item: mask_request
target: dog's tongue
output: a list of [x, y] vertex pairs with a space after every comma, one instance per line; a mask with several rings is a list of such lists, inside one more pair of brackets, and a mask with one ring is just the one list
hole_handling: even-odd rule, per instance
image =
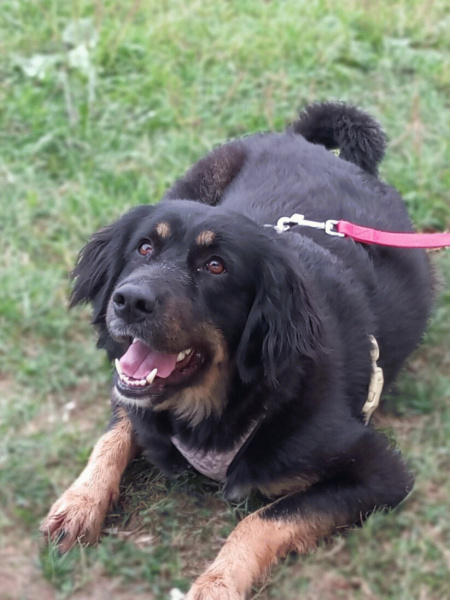
[[127, 351], [120, 359], [120, 364], [124, 374], [135, 379], [144, 379], [152, 371], [157, 368], [157, 377], [167, 378], [174, 370], [176, 364], [177, 354], [167, 354], [158, 352], [152, 349], [142, 341], [136, 340], [130, 346]]

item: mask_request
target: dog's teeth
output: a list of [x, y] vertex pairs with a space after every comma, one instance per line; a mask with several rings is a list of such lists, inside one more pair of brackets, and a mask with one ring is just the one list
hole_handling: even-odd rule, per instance
[[182, 351], [177, 355], [177, 358], [176, 362], [179, 362], [183, 360], [187, 355], [191, 353], [192, 350], [193, 349], [189, 348]]
[[144, 379], [136, 379], [128, 377], [123, 371], [119, 372], [119, 376], [121, 381], [130, 387], [144, 387], [150, 383], [152, 383], [157, 373], [157, 369], [155, 369], [149, 374], [148, 379], [142, 378]]
[[115, 366], [118, 373], [120, 376], [123, 372], [123, 371], [120, 364], [119, 359], [116, 358], [115, 361]]
[[155, 368], [148, 374], [146, 378], [145, 383], [151, 385], [153, 382], [156, 376], [157, 372], [157, 368]]

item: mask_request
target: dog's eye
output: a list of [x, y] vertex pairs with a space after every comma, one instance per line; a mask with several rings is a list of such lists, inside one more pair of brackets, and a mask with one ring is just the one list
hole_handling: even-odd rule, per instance
[[144, 241], [146, 242], [143, 242], [139, 245], [138, 250], [139, 254], [143, 256], [148, 256], [153, 252], [153, 248], [152, 244], [148, 241]]
[[220, 259], [214, 258], [210, 260], [205, 264], [206, 271], [207, 270], [214, 275], [218, 275], [223, 273], [227, 271], [226, 270], [224, 264], [219, 260]]

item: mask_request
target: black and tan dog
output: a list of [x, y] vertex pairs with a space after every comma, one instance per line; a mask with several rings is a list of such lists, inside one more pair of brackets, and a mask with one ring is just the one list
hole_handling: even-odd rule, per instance
[[[424, 334], [432, 303], [432, 273], [424, 252], [363, 245], [311, 228], [295, 226], [280, 234], [273, 226], [280, 217], [302, 212], [308, 220], [343, 219], [389, 231], [413, 231], [403, 202], [396, 190], [377, 179], [377, 167], [385, 151], [385, 136], [373, 118], [348, 105], [328, 103], [310, 106], [284, 134], [257, 134], [222, 145], [197, 163], [155, 206], [139, 206], [94, 235], [82, 251], [76, 269], [72, 305], [91, 301], [100, 344], [117, 363], [112, 398], [113, 417], [108, 432], [99, 440], [83, 473], [53, 506], [41, 529], [66, 552], [76, 541], [97, 542], [106, 511], [117, 497], [122, 472], [138, 451], [169, 475], [191, 467], [223, 483], [225, 497], [238, 500], [257, 489], [271, 502], [239, 523], [210, 567], [196, 581], [187, 596], [188, 600], [240, 600], [277, 559], [291, 551], [308, 552], [320, 538], [361, 522], [375, 510], [394, 508], [412, 490], [413, 478], [399, 455], [385, 437], [366, 424], [364, 409], [377, 397], [377, 378], [382, 368], [386, 390]], [[337, 148], [340, 157], [327, 150]]]

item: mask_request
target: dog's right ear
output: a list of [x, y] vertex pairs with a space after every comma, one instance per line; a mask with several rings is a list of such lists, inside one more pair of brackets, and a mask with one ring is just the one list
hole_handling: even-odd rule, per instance
[[79, 254], [76, 266], [71, 275], [74, 285], [71, 296], [70, 307], [84, 303], [93, 303], [93, 313], [92, 320], [93, 324], [100, 325], [104, 324], [105, 320], [108, 301], [119, 276], [125, 264], [125, 248], [132, 232], [139, 222], [154, 209], [150, 206], [138, 206], [123, 216], [113, 224], [103, 228], [94, 234]]
[[102, 312], [103, 302], [99, 301], [99, 296], [106, 296], [105, 292], [111, 286], [114, 279], [114, 272], [120, 272], [120, 261], [117, 253], [113, 253], [111, 248], [114, 237], [114, 226], [111, 225], [103, 228], [94, 234], [78, 255], [77, 264], [71, 274], [74, 285], [71, 296], [70, 307], [84, 303], [93, 303], [94, 307], [93, 322], [98, 322]]

